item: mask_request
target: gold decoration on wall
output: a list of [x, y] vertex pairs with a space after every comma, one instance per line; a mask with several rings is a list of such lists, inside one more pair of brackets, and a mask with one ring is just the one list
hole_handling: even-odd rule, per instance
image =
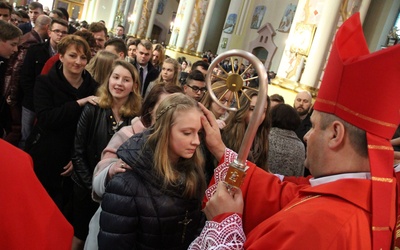
[[300, 22], [296, 24], [296, 26], [295, 30], [291, 43], [290, 51], [293, 53], [297, 53], [306, 56], [308, 56], [314, 37], [316, 29], [316, 25], [314, 24], [309, 24], [301, 22]]

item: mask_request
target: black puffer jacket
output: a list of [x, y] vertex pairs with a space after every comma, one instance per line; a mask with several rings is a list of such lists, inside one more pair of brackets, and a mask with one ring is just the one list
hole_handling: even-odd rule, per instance
[[144, 147], [149, 131], [135, 135], [122, 145], [116, 154], [134, 169], [115, 176], [108, 184], [102, 202], [102, 212], [100, 218], [100, 231], [98, 237], [99, 249], [186, 249], [198, 234], [204, 224], [204, 217], [201, 211], [201, 196], [197, 199], [187, 199], [182, 196], [183, 186], [162, 188], [161, 183], [161, 178], [157, 176], [153, 168], [153, 152], [148, 147]]

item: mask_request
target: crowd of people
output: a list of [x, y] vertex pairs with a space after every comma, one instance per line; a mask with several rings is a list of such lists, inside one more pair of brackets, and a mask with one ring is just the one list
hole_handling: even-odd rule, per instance
[[[333, 60], [369, 55], [363, 46], [349, 54], [349, 48], [343, 52], [346, 42], [337, 45], [329, 62], [315, 104], [309, 91], [298, 92], [292, 105], [288, 105], [280, 94], [275, 94], [267, 97], [247, 159], [247, 175], [241, 188], [230, 187], [224, 181], [230, 163], [236, 158], [257, 102], [259, 81], [248, 82], [248, 89], [236, 94], [228, 88], [224, 79], [233, 72], [252, 79], [258, 72], [239, 64], [236, 58], [224, 60], [213, 71], [211, 87], [221, 104], [227, 108], [239, 103], [237, 112], [229, 112], [213, 101], [206, 86], [206, 75], [215, 56], [208, 50], [201, 59], [192, 63], [184, 58], [167, 57], [164, 45], [126, 35], [123, 25], [117, 25], [116, 34], [111, 35], [103, 22], [81, 23], [75, 27], [68, 22], [68, 14], [62, 8], [44, 12], [41, 3], [33, 2], [28, 7], [29, 20], [15, 22], [16, 11], [8, 3], [0, 2], [0, 124], [1, 148], [8, 148], [11, 144], [28, 153], [33, 161], [33, 170], [40, 184], [50, 198], [45, 204], [58, 212], [48, 226], [63, 239], [61, 249], [149, 249], [288, 249], [324, 249], [328, 248], [370, 249], [374, 246], [390, 246], [395, 224], [395, 200], [393, 166], [393, 151], [388, 149], [382, 162], [382, 154], [368, 144], [386, 147], [400, 121], [398, 106], [392, 98], [376, 98], [379, 108], [385, 107], [386, 113], [377, 113], [366, 104], [356, 105], [350, 95], [359, 94], [348, 83], [373, 81], [374, 76], [365, 77], [355, 72], [369, 65], [362, 62], [353, 67], [350, 76], [336, 69], [349, 66]], [[338, 33], [337, 40], [362, 42], [358, 15], [354, 15]], [[388, 78], [386, 94], [390, 97], [399, 88], [394, 84], [400, 70], [387, 67], [382, 69]], [[390, 50], [363, 60], [387, 59], [388, 52], [399, 55], [399, 46], [394, 46]], [[372, 196], [387, 204], [384, 211], [370, 201]], [[387, 234], [383, 236], [371, 232], [372, 225], [380, 226]], [[370, 185], [373, 178], [386, 178], [386, 182]], [[360, 36], [348, 39], [346, 33], [349, 29]], [[18, 240], [11, 230], [8, 241]], [[42, 189], [39, 197], [46, 199]], [[384, 105], [392, 101], [390, 109]], [[23, 162], [30, 158], [20, 157]], [[360, 95], [371, 95], [360, 91]]]

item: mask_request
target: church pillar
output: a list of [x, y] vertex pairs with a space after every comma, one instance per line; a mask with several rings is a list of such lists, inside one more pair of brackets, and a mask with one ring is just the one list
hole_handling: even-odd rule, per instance
[[185, 6], [185, 0], [181, 0], [179, 3], [176, 16], [175, 15], [175, 19], [172, 25], [172, 33], [169, 42], [168, 47], [172, 49], [173, 49], [176, 47], [178, 35], [179, 33], [179, 29], [183, 15], [183, 10]]
[[125, 34], [127, 34], [127, 29], [128, 19], [130, 7], [132, 1], [128, 0], [123, 0], [125, 1], [124, 4], [121, 4], [121, 12], [123, 12], [123, 18], [124, 16], [122, 24], [125, 28]]
[[153, 6], [154, 0], [144, 0], [142, 10], [140, 14], [139, 12], [140, 17], [139, 26], [137, 32], [137, 37], [144, 39], [145, 38], [148, 25], [152, 8]]
[[184, 45], [184, 53], [191, 54], [195, 54], [196, 50], [201, 33], [205, 31], [203, 26], [206, 13], [204, 10], [208, 10], [207, 5], [209, 4], [209, 0], [196, 0], [195, 5], [190, 24], [188, 33], [185, 44]]
[[217, 0], [210, 0], [208, 4], [207, 11], [207, 12], [205, 15], [205, 17], [203, 27], [201, 30], [201, 32], [200, 36], [198, 40], [198, 45], [196, 51], [197, 56], [201, 56], [204, 50], [204, 47], [208, 30], [210, 26], [213, 13], [216, 1]]
[[153, 6], [149, 20], [146, 35], [146, 39], [149, 40], [151, 39], [151, 36], [154, 24], [155, 16], [156, 15], [159, 2], [159, 0], [154, 0]]
[[112, 25], [110, 26], [113, 28], [117, 25], [115, 21], [116, 21], [116, 17], [118, 13], [117, 14], [118, 10], [118, 6], [120, 3], [120, 1], [113, 1], [111, 11], [110, 9], [110, 14], [109, 19], [107, 23]]
[[181, 24], [179, 28], [179, 32], [177, 40], [176, 47], [179, 52], [182, 52], [185, 45], [186, 40], [191, 22], [191, 20], [195, 5], [196, 1], [192, 0], [189, 0], [185, 2], [185, 6], [183, 11], [183, 15]]
[[229, 43], [231, 42], [232, 36], [237, 28], [237, 25], [242, 22], [244, 22], [245, 19], [239, 14], [243, 4], [247, 5], [251, 2], [249, 1], [235, 0], [231, 0], [227, 14], [224, 24], [223, 30], [221, 34], [218, 49], [216, 53], [220, 54], [230, 49]]
[[137, 37], [137, 33], [141, 16], [143, 5], [144, 0], [136, 0], [135, 3], [132, 15], [132, 21], [131, 26], [132, 26], [129, 33], [133, 35], [135, 37]]
[[336, 31], [338, 22], [340, 6], [341, 6], [341, 1], [326, 1], [323, 7], [318, 25], [307, 60], [303, 75], [300, 80], [300, 83], [312, 88], [318, 88], [322, 69], [325, 64], [327, 55], [332, 42], [332, 38]]
[[369, 8], [371, 1], [372, 0], [362, 0], [359, 12], [360, 12], [361, 23], [364, 23], [365, 18]]

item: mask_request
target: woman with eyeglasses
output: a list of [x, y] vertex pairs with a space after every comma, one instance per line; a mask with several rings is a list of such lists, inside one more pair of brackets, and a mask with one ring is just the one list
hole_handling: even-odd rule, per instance
[[[219, 129], [223, 129], [226, 125], [225, 122], [226, 116], [228, 113], [225, 109], [221, 107], [216, 103], [214, 101], [211, 97], [210, 93], [206, 92], [204, 96], [201, 100], [201, 102], [206, 108], [212, 112], [216, 119]], [[212, 88], [215, 95], [220, 102], [226, 107], [230, 107], [232, 103], [233, 99], [233, 92], [229, 91], [225, 81], [217, 81], [212, 84]], [[215, 159], [211, 153], [207, 148], [203, 142], [200, 147], [201, 148], [205, 157], [206, 164], [205, 165], [205, 172], [207, 184], [211, 179], [214, 173], [214, 169], [217, 165], [219, 159]]]
[[58, 44], [59, 60], [52, 67], [47, 75], [40, 75], [37, 77], [34, 89], [34, 105], [37, 120], [29, 137], [26, 144], [26, 150], [32, 157], [34, 164], [34, 169], [37, 176], [48, 193], [68, 220], [72, 222], [71, 214], [72, 182], [70, 176], [72, 172], [73, 168], [71, 160], [74, 141], [74, 137], [77, 125], [83, 106], [89, 102], [95, 104], [93, 100], [97, 85], [89, 73], [85, 71], [85, 67], [91, 56], [90, 48], [86, 40], [78, 36], [70, 35], [63, 38]]
[[[224, 128], [226, 125], [224, 120], [225, 116], [227, 113], [226, 109], [223, 108], [213, 101], [209, 92], [206, 92], [204, 96], [201, 101], [202, 104], [208, 109], [212, 112], [217, 120], [218, 125], [220, 129]], [[226, 85], [225, 81], [218, 81], [214, 83], [213, 82], [212, 87], [213, 91], [218, 100], [227, 108], [231, 106], [233, 99], [233, 92], [229, 91], [227, 86]]]
[[[250, 120], [257, 101], [258, 91], [251, 89], [247, 90], [240, 96], [239, 101], [241, 106], [239, 110], [235, 112], [231, 112], [226, 120], [226, 125], [222, 130], [222, 138], [226, 146], [227, 147], [237, 152], [239, 151], [246, 130]], [[252, 162], [256, 163], [258, 167], [262, 168], [268, 172], [268, 139], [271, 123], [269, 118], [270, 104], [270, 100], [268, 96], [265, 106], [265, 111], [260, 121], [248, 158]]]

